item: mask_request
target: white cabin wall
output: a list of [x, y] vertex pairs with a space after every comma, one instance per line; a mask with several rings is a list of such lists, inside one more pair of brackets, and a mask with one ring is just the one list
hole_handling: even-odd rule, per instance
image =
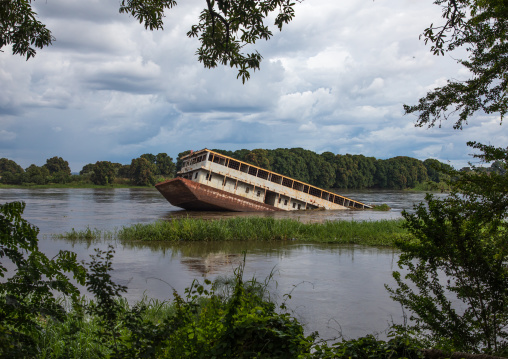
[[224, 176], [214, 173], [212, 173], [211, 176], [212, 176], [210, 182], [209, 180], [209, 185], [213, 187], [218, 189], [222, 189], [222, 185], [224, 177]]
[[[184, 164], [186, 164], [179, 173], [183, 174], [193, 172], [192, 180], [219, 189], [247, 198], [260, 202], [264, 202], [267, 191], [281, 194], [281, 203], [275, 200], [275, 207], [285, 210], [297, 210], [300, 203], [300, 209], [323, 207], [331, 209], [344, 209], [344, 206], [328, 201], [328, 195], [324, 190], [323, 198], [317, 197], [308, 192], [302, 192], [302, 188], [295, 187], [295, 188], [284, 186], [280, 181], [274, 182], [255, 176], [247, 174], [244, 168], [236, 169], [226, 166], [229, 160], [221, 158], [221, 165], [212, 161], [210, 153], [205, 154], [197, 154], [196, 157], [203, 155], [203, 160], [197, 162], [191, 159]], [[206, 176], [211, 171], [212, 178], [211, 181], [206, 180]], [[198, 171], [198, 177], [194, 179], [195, 171]], [[228, 179], [223, 184], [224, 176]], [[235, 190], [235, 186], [238, 179], [238, 185]], [[256, 195], [259, 190], [261, 195]], [[296, 203], [295, 208], [293, 208], [293, 203]], [[245, 188], [249, 188], [248, 193]], [[300, 200], [295, 200], [295, 198], [300, 198]], [[287, 199], [287, 205], [284, 204]]]
[[243, 197], [251, 199], [252, 197], [253, 190], [254, 186], [240, 181], [238, 183], [237, 191], [236, 189], [236, 194]]
[[230, 193], [234, 193], [236, 182], [237, 181], [231, 178], [227, 178], [225, 186], [224, 185], [224, 190], [230, 192]]
[[206, 177], [207, 172], [203, 170], [199, 170], [195, 173], [198, 173], [197, 179], [193, 177], [193, 181], [203, 184], [207, 184]]

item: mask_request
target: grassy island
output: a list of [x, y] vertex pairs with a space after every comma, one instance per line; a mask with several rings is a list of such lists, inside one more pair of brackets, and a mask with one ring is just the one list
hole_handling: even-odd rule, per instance
[[[186, 241], [256, 241], [295, 240], [299, 241], [386, 246], [392, 246], [395, 239], [405, 234], [406, 230], [401, 227], [402, 220], [358, 221], [328, 221], [321, 223], [303, 223], [297, 220], [250, 217], [244, 218], [233, 218], [214, 220], [195, 219], [187, 218], [168, 221], [158, 221], [148, 224], [137, 224], [120, 229], [115, 235], [118, 239], [126, 241], [169, 241], [173, 242]], [[59, 236], [60, 238], [73, 239], [92, 239], [102, 236], [111, 236], [111, 233], [103, 233], [98, 230], [87, 229], [82, 231], [73, 230]]]

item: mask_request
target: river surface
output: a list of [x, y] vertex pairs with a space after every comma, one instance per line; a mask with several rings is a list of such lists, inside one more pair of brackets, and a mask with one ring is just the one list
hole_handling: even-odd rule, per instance
[[111, 231], [136, 223], [149, 223], [154, 221], [185, 217], [220, 218], [235, 216], [266, 216], [297, 219], [304, 222], [318, 222], [328, 220], [375, 220], [401, 218], [402, 209], [411, 210], [414, 204], [423, 200], [424, 193], [396, 191], [352, 191], [339, 193], [368, 204], [388, 204], [392, 209], [386, 212], [368, 211], [305, 211], [260, 213], [188, 212], [172, 206], [154, 189], [0, 189], [0, 202], [23, 201], [27, 204], [23, 217], [40, 229], [40, 247], [49, 257], [61, 250], [71, 250], [77, 253], [80, 260], [88, 260], [95, 247], [105, 249], [112, 244], [115, 250], [113, 279], [128, 287], [127, 297], [132, 303], [145, 296], [162, 300], [171, 299], [174, 288], [181, 294], [196, 279], [230, 276], [243, 260], [246, 251], [245, 279], [256, 277], [260, 282], [274, 273], [271, 285], [272, 293], [278, 304], [285, 300], [284, 294], [291, 293], [291, 298], [287, 302], [289, 308], [305, 327], [306, 334], [317, 330], [324, 339], [337, 337], [352, 338], [378, 333], [384, 339], [391, 322], [402, 323], [402, 311], [400, 305], [390, 299], [384, 285], [395, 286], [391, 274], [397, 267], [398, 254], [394, 249], [330, 244], [309, 244], [298, 242], [289, 242], [163, 243], [124, 243], [114, 240], [99, 240], [91, 242], [54, 239], [52, 235], [66, 232], [72, 229], [82, 230], [88, 227]]

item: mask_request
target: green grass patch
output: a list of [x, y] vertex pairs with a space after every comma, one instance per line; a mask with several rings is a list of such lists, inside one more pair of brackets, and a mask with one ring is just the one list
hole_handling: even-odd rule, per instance
[[410, 191], [423, 192], [448, 192], [451, 190], [451, 186], [447, 183], [446, 182], [442, 182], [436, 183], [437, 182], [427, 181], [429, 182], [424, 182], [418, 183], [412, 188], [411, 188], [406, 189]]
[[[40, 358], [104, 358], [111, 354], [111, 350], [108, 347], [108, 341], [102, 339], [98, 336], [105, 330], [104, 326], [104, 322], [98, 315], [89, 315], [72, 307], [70, 303], [63, 303], [68, 307], [68, 311], [65, 316], [64, 320], [53, 320], [50, 318], [46, 318], [40, 322], [42, 330], [38, 332], [36, 339], [39, 345], [40, 351]], [[125, 298], [117, 298], [116, 301], [119, 310], [123, 316], [131, 311], [133, 307], [138, 308], [142, 308], [141, 320], [157, 325], [174, 315], [176, 311], [174, 304], [168, 301], [162, 301], [145, 297], [134, 306], [130, 306]], [[89, 307], [94, 302], [82, 298], [80, 305], [84, 308]], [[120, 317], [115, 325], [120, 325]]]
[[92, 229], [89, 227], [83, 230], [75, 230], [73, 227], [71, 231], [61, 234], [57, 234], [52, 237], [61, 239], [65, 239], [78, 241], [93, 241], [103, 239], [113, 239], [116, 234], [114, 231], [103, 231], [96, 228]]
[[301, 241], [390, 246], [393, 245], [395, 239], [407, 233], [401, 226], [402, 220], [358, 221], [328, 221], [321, 223], [304, 223], [291, 219], [281, 219], [250, 217], [242, 218], [233, 218], [214, 220], [195, 219], [189, 218], [167, 221], [159, 221], [149, 224], [138, 224], [121, 228], [117, 235], [118, 239], [127, 241], [256, 241], [296, 240]]
[[372, 210], [377, 211], [387, 211], [391, 210], [391, 206], [390, 208], [387, 204], [383, 203], [384, 204], [374, 206], [372, 209]]

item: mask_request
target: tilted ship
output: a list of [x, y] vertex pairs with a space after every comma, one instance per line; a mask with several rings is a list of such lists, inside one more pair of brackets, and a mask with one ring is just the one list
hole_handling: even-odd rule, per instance
[[232, 158], [207, 149], [203, 149], [182, 157], [183, 165], [176, 178], [159, 183], [154, 186], [172, 205], [189, 210], [214, 211], [282, 211], [320, 209], [363, 209], [372, 208], [371, 206], [271, 171]]

